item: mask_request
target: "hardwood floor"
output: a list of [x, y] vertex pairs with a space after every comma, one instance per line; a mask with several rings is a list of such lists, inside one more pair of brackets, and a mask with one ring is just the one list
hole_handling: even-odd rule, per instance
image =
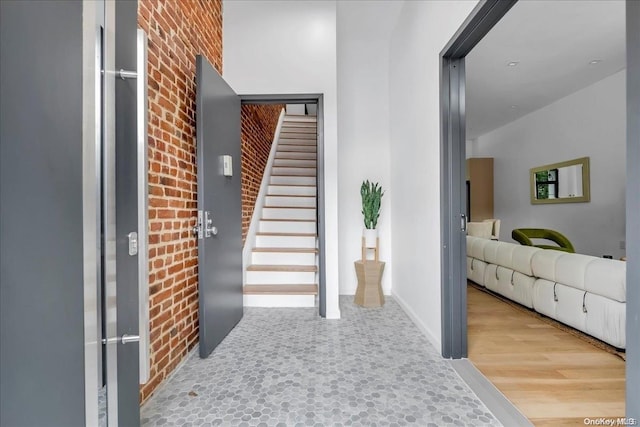
[[488, 294], [468, 286], [468, 352], [470, 361], [536, 426], [583, 426], [585, 418], [611, 418], [624, 417], [625, 400], [625, 361], [547, 323], [511, 306]]

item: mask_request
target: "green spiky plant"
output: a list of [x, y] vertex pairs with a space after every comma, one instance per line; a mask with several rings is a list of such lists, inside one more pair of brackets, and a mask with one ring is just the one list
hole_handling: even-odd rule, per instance
[[375, 229], [380, 215], [381, 199], [384, 193], [378, 183], [372, 183], [367, 180], [362, 183], [360, 191], [362, 199], [362, 213], [364, 216], [364, 224], [366, 229]]

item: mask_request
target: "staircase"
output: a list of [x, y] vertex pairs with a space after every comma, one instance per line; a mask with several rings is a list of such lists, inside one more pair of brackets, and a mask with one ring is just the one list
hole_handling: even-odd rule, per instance
[[244, 305], [267, 307], [313, 307], [318, 293], [318, 267], [316, 189], [317, 138], [316, 117], [288, 115], [284, 118], [277, 144], [267, 194], [261, 214], [255, 245], [251, 254], [251, 265], [246, 267], [246, 279], [244, 289]]

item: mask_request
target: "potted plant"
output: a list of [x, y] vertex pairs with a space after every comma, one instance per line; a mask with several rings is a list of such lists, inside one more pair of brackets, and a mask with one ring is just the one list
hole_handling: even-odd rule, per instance
[[365, 247], [376, 247], [376, 241], [378, 234], [376, 226], [380, 215], [381, 203], [381, 199], [384, 193], [378, 183], [372, 183], [367, 180], [362, 183], [360, 191], [362, 200], [362, 213], [364, 217], [364, 222], [365, 228], [363, 231], [363, 236], [365, 239]]

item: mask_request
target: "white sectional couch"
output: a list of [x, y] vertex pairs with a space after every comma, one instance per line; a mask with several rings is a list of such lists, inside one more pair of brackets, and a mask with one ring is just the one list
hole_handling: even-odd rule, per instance
[[625, 348], [626, 282], [626, 262], [514, 244], [467, 236], [467, 278], [472, 281], [540, 313], [559, 321], [619, 348]]

